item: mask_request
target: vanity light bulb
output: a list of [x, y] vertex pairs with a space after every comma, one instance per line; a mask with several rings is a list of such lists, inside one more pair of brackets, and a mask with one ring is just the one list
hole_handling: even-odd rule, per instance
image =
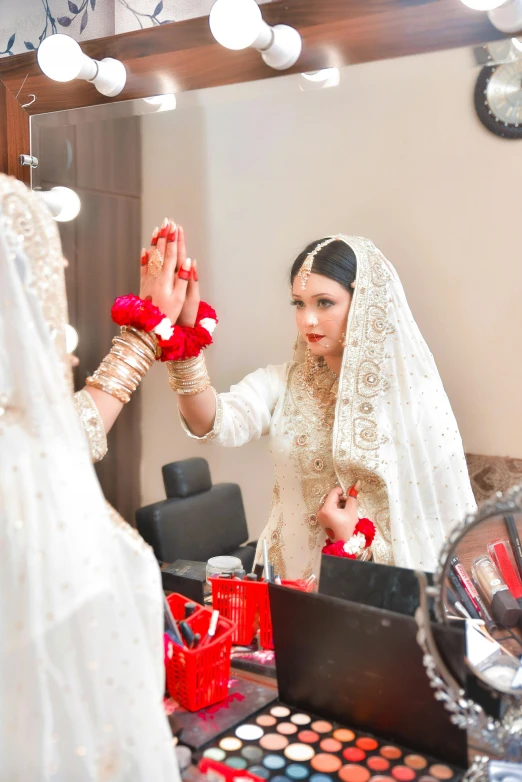
[[509, 0], [461, 0], [462, 3], [468, 7], [474, 10], [483, 11], [488, 11], [493, 10], [499, 7]]
[[65, 329], [65, 333], [66, 351], [68, 354], [72, 354], [78, 346], [79, 338], [77, 331], [70, 324], [66, 324]]
[[51, 79], [60, 82], [67, 82], [79, 77], [85, 64], [85, 57], [79, 44], [72, 37], [62, 34], [57, 34], [46, 37], [38, 48], [37, 55], [38, 64], [45, 75]]
[[55, 220], [61, 222], [66, 222], [76, 218], [80, 211], [81, 207], [81, 202], [79, 197], [76, 192], [67, 187], [57, 186], [48, 191], [43, 191], [39, 190], [35, 191], [47, 206]]
[[158, 112], [171, 110], [175, 110], [177, 105], [176, 95], [173, 93], [169, 93], [167, 94], [159, 95], [142, 99], [148, 104], [157, 107]]
[[305, 81], [322, 88], [326, 88], [338, 86], [340, 82], [340, 73], [339, 68], [328, 68], [317, 71], [301, 73], [301, 76]]
[[216, 0], [209, 17], [209, 23], [212, 34], [218, 43], [228, 49], [237, 50], [248, 48], [256, 42], [263, 24], [261, 11], [255, 0]]

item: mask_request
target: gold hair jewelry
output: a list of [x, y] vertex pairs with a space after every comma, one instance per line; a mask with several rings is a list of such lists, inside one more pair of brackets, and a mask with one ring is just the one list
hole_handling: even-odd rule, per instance
[[185, 395], [194, 395], [199, 394], [206, 390], [210, 385], [210, 381], [206, 367], [202, 351], [197, 357], [186, 360], [166, 362], [169, 379], [169, 384], [175, 393]]
[[312, 272], [312, 268], [315, 257], [323, 248], [333, 242], [341, 239], [341, 235], [337, 235], [318, 244], [311, 253], [310, 252], [304, 261], [297, 275], [301, 278], [301, 286], [304, 291], [309, 277]]
[[161, 272], [163, 266], [164, 260], [157, 248], [152, 252], [148, 264], [148, 270], [152, 278], [156, 278]]
[[121, 334], [113, 339], [113, 347], [93, 375], [87, 378], [86, 384], [99, 389], [115, 397], [124, 404], [128, 402], [141, 381], [156, 358], [157, 342], [154, 336], [149, 333], [130, 327], [123, 326], [121, 330]]

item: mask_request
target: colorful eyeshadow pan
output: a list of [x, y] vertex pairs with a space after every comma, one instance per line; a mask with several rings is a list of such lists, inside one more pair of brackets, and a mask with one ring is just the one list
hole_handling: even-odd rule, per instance
[[324, 752], [328, 752], [330, 753], [334, 752], [338, 752], [342, 749], [343, 745], [340, 741], [332, 738], [324, 738], [320, 743], [320, 747]]
[[319, 734], [314, 731], [310, 730], [304, 730], [299, 733], [297, 737], [299, 741], [303, 743], [310, 744], [316, 743], [319, 739]]
[[247, 768], [247, 762], [245, 759], [234, 756], [225, 760], [225, 764], [230, 767], [239, 770], [243, 770]]
[[240, 739], [245, 740], [251, 741], [258, 740], [263, 736], [264, 732], [260, 726], [251, 724], [244, 724], [237, 728], [235, 732], [236, 737]]
[[277, 727], [277, 731], [284, 735], [292, 735], [297, 733], [298, 729], [297, 725], [289, 722], [282, 722]]
[[375, 775], [374, 777], [373, 775], [371, 782], [394, 782], [393, 778], [389, 776], [383, 775]]
[[410, 782], [415, 779], [416, 774], [413, 769], [406, 767], [408, 766], [398, 765], [393, 768], [391, 772], [392, 776], [399, 782]]
[[221, 740], [219, 747], [223, 750], [232, 752], [241, 749], [243, 743], [237, 738], [232, 737], [228, 737]]
[[265, 768], [261, 766], [252, 766], [247, 770], [252, 774], [262, 778], [263, 779], [268, 779], [271, 773]]
[[427, 760], [423, 757], [419, 755], [412, 755], [405, 756], [404, 761], [405, 765], [413, 769], [417, 770], [421, 770], [427, 767]]
[[357, 747], [349, 747], [343, 751], [343, 757], [351, 763], [363, 761], [366, 757], [366, 753], [361, 749]]
[[280, 775], [276, 776], [271, 778], [271, 782], [289, 782], [289, 781], [288, 777]]
[[331, 777], [324, 774], [315, 774], [310, 777], [310, 782], [332, 782], [332, 778]]
[[277, 718], [284, 718], [289, 716], [291, 712], [289, 708], [282, 706], [276, 706], [271, 709], [270, 714]]
[[271, 770], [278, 770], [282, 768], [286, 765], [285, 759], [279, 755], [267, 755], [263, 761], [263, 765], [267, 768]]
[[263, 727], [270, 727], [276, 724], [278, 720], [274, 716], [268, 715], [261, 715], [256, 719], [257, 724]]
[[338, 773], [342, 782], [368, 782], [371, 775], [369, 771], [362, 766], [349, 764], [342, 767]]
[[299, 713], [291, 716], [291, 722], [297, 725], [302, 726], [310, 724], [311, 718], [305, 714]]
[[372, 756], [367, 759], [367, 766], [373, 771], [380, 771], [380, 772], [388, 770], [390, 766], [390, 762], [385, 758], [378, 756]]
[[352, 730], [346, 729], [341, 729], [334, 730], [333, 737], [337, 740], [345, 743], [349, 743], [355, 739], [355, 735]]
[[262, 748], [269, 751], [277, 751], [285, 749], [288, 745], [289, 741], [285, 736], [275, 733], [270, 733], [265, 735], [260, 739], [259, 743]]
[[312, 723], [312, 729], [321, 734], [327, 733], [331, 731], [333, 727], [331, 723], [321, 720], [319, 720]]
[[301, 765], [296, 764], [292, 764], [287, 767], [286, 772], [287, 776], [294, 780], [300, 780], [305, 779], [308, 775], [308, 771], [306, 767]]
[[216, 747], [217, 748], [209, 748], [203, 753], [203, 757], [214, 760], [214, 761], [221, 762], [225, 759], [226, 755], [225, 751], [221, 749]]
[[453, 776], [453, 770], [449, 767], [443, 764], [435, 764], [430, 767], [429, 771], [432, 776], [439, 780], [450, 780]]
[[290, 744], [284, 751], [284, 753], [288, 759], [300, 762], [309, 761], [315, 754], [314, 749], [308, 745], [298, 743], [294, 744]]
[[374, 739], [370, 738], [366, 738], [362, 737], [356, 741], [356, 746], [365, 751], [372, 751], [378, 748], [378, 742]]
[[402, 751], [398, 748], [394, 746], [388, 745], [380, 748], [380, 754], [389, 760], [396, 760], [402, 757]]
[[252, 763], [256, 763], [260, 761], [263, 757], [264, 753], [260, 747], [252, 746], [247, 746], [241, 750], [241, 755], [245, 758]]
[[311, 761], [311, 766], [317, 771], [324, 773], [332, 773], [338, 771], [342, 765], [342, 761], [335, 755], [327, 753], [319, 753], [314, 756]]

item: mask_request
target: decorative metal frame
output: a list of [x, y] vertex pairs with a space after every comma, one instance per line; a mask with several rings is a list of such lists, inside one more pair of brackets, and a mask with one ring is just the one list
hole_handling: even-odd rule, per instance
[[[431, 630], [428, 601], [433, 599], [438, 622], [445, 622], [443, 598], [443, 586], [450, 554], [468, 531], [490, 517], [511, 513], [522, 512], [522, 486], [516, 486], [505, 493], [499, 492], [480, 506], [476, 513], [468, 514], [464, 520], [453, 529], [442, 550], [434, 579], [434, 585], [429, 587], [424, 572], [416, 572], [420, 587], [420, 604], [415, 616], [418, 627], [417, 640], [423, 652], [423, 662], [436, 699], [442, 702], [451, 715], [450, 719], [456, 725], [477, 735], [492, 754], [519, 762], [522, 758], [522, 702], [521, 695], [501, 693], [488, 686], [489, 692], [502, 700], [503, 716], [501, 720], [496, 720], [487, 715], [482, 707], [466, 696], [463, 689], [446, 665], [439, 652]], [[467, 782], [480, 782], [487, 779], [489, 757], [476, 756], [466, 775]]]

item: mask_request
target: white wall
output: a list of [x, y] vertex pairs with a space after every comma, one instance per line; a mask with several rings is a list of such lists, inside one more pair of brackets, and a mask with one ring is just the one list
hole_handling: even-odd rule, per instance
[[[458, 50], [344, 68], [339, 88], [301, 93], [298, 76], [180, 96], [178, 111], [143, 117], [143, 236], [167, 214], [186, 226], [190, 254], [198, 259], [204, 297], [216, 307], [221, 322], [207, 357], [213, 384], [221, 391], [256, 367], [289, 360], [295, 332], [288, 302], [287, 271], [296, 254], [312, 239], [339, 232], [370, 236], [396, 266], [401, 276], [414, 313], [438, 363], [469, 452], [522, 457], [522, 418], [519, 411], [522, 376], [520, 355], [522, 270], [519, 236], [522, 143], [497, 139], [486, 131], [475, 117], [472, 100], [476, 73], [470, 50]], [[267, 519], [273, 478], [265, 441], [234, 450], [200, 446], [182, 435], [164, 368], [157, 365], [145, 381], [143, 416], [143, 500], [147, 503], [163, 498], [161, 464], [194, 454], [208, 457], [214, 481], [238, 481], [242, 488], [252, 536], [259, 533]]]

